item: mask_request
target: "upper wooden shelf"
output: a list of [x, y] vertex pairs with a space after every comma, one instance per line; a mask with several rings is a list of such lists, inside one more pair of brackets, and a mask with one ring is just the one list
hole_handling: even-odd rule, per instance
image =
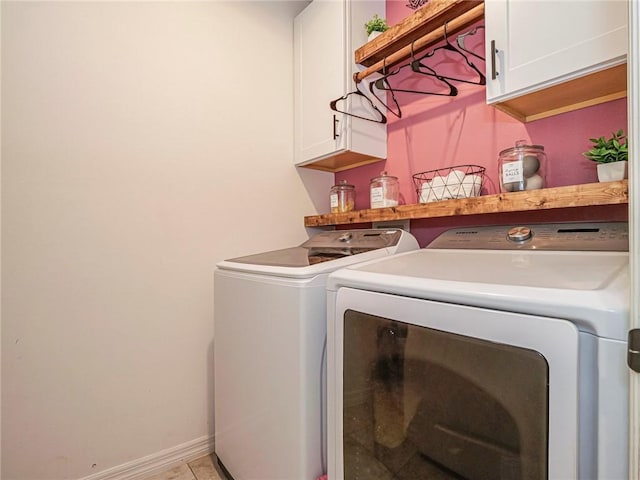
[[410, 58], [412, 50], [417, 51], [436, 44], [443, 40], [445, 31], [443, 26], [447, 25], [447, 34], [454, 34], [469, 26], [484, 16], [484, 2], [476, 0], [430, 0], [427, 4], [384, 32], [355, 51], [354, 56], [355, 63], [369, 68], [354, 75], [354, 80], [358, 82], [375, 72]]
[[316, 227], [367, 223], [383, 221], [411, 220], [432, 218], [482, 214], [516, 212], [574, 207], [624, 204], [628, 203], [628, 180], [614, 182], [586, 184], [483, 196], [421, 204], [404, 205], [395, 207], [362, 210], [344, 213], [307, 216], [304, 220], [305, 227]]
[[[427, 4], [417, 10], [412, 14], [377, 37], [356, 50], [354, 55], [356, 63], [366, 66], [371, 66], [423, 37], [437, 31], [437, 41], [443, 40], [443, 27], [445, 23], [451, 22], [479, 5], [483, 4], [483, 0], [430, 0]], [[456, 27], [451, 27], [451, 32], [455, 33]], [[458, 25], [457, 29], [464, 28]]]

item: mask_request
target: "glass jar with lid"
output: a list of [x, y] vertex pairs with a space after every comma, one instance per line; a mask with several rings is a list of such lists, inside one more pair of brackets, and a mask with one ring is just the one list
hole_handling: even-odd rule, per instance
[[527, 145], [525, 140], [519, 140], [514, 147], [501, 151], [499, 155], [499, 176], [501, 192], [510, 192], [545, 188], [546, 182], [546, 155], [544, 151], [544, 147], [540, 145]]
[[397, 177], [388, 175], [386, 171], [382, 171], [380, 176], [371, 179], [370, 184], [370, 204], [371, 208], [393, 207], [398, 205], [399, 191], [399, 183]]
[[342, 180], [340, 183], [333, 186], [330, 191], [330, 197], [331, 213], [341, 213], [353, 211], [355, 207], [355, 189], [354, 185], [348, 184], [346, 180]]

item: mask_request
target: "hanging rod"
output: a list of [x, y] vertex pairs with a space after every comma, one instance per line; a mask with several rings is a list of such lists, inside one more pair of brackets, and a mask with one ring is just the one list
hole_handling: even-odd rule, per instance
[[[414, 41], [412, 45], [408, 45], [400, 49], [360, 72], [354, 73], [353, 78], [357, 84], [367, 77], [377, 72], [381, 72], [383, 68], [387, 68], [409, 58], [410, 58], [413, 44], [413, 51], [417, 52], [422, 49], [435, 44], [444, 39], [444, 24]], [[447, 34], [453, 34], [469, 26], [478, 20], [484, 17], [484, 3], [481, 3], [473, 8], [447, 22]]]

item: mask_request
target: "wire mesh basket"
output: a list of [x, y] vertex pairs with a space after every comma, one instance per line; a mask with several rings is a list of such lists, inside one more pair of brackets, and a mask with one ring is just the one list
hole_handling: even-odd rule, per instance
[[426, 203], [443, 200], [480, 196], [484, 185], [485, 175], [485, 168], [477, 165], [459, 165], [450, 167], [437, 169], [414, 174], [413, 177], [419, 203]]

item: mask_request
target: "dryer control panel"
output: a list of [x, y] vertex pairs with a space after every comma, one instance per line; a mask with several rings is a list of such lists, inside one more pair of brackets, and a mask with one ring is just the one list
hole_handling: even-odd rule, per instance
[[488, 226], [457, 228], [446, 231], [430, 243], [426, 248], [449, 249], [476, 249], [509, 250], [522, 249], [535, 250], [576, 251], [629, 251], [628, 222], [595, 222], [581, 223], [526, 224], [520, 225]]

